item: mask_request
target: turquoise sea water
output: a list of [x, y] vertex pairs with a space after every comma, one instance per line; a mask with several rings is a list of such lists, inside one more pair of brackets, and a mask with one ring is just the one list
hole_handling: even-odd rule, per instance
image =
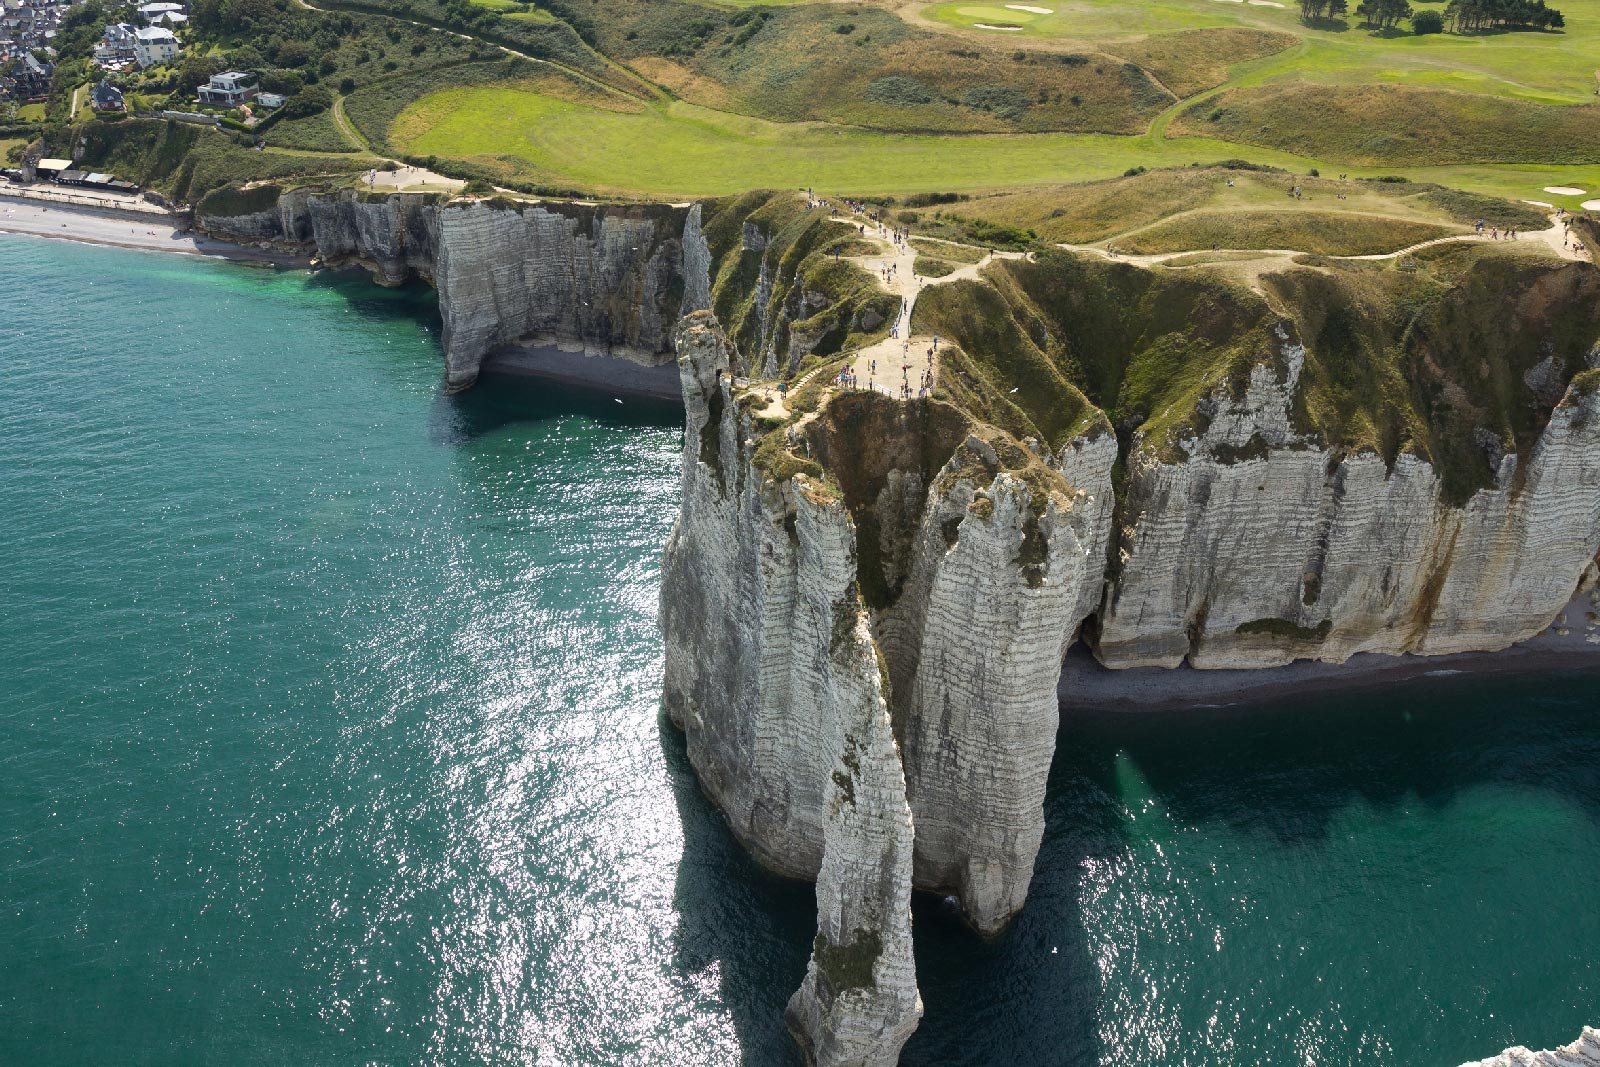
[[[679, 417], [669, 409], [496, 379], [463, 398], [442, 398], [434, 314], [425, 296], [298, 274], [0, 236], [0, 610], [0, 1064], [794, 1064], [780, 1011], [803, 970], [813, 922], [811, 890], [765, 876], [742, 857], [696, 788], [677, 737], [658, 717], [660, 646], [654, 625], [659, 550], [676, 510]], [[912, 1065], [1454, 1064], [1520, 1041], [1549, 1047], [1600, 1019], [1600, 678], [1576, 674], [1533, 679], [1427, 680], [1378, 695], [1311, 698], [1246, 713], [1070, 717], [1061, 736], [1044, 847], [1028, 911], [997, 943], [977, 943], [931, 899], [916, 903], [919, 971], [929, 1015], [904, 1057]]]

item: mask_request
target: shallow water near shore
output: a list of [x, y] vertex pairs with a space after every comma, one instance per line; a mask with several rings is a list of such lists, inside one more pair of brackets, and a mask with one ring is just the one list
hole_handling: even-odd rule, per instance
[[[667, 407], [506, 378], [444, 398], [432, 297], [336, 278], [0, 236], [0, 268], [15, 282], [0, 295], [0, 649], [0, 1064], [796, 1064], [780, 1013], [803, 971], [815, 920], [810, 888], [768, 877], [741, 855], [695, 786], [678, 737], [658, 716], [661, 647], [654, 623], [661, 547], [676, 513], [681, 414]], [[1068, 716], [1052, 776], [1047, 836], [1027, 913], [998, 941], [980, 944], [931, 898], [916, 901], [919, 970], [928, 1016], [904, 1056], [911, 1065], [1455, 1064], [1514, 1044], [1559, 1045], [1600, 1019], [1600, 676], [1440, 679], [1232, 711]]]

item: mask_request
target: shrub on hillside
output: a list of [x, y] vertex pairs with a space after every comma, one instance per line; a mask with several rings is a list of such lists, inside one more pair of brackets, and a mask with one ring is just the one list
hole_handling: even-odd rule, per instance
[[868, 85], [865, 94], [869, 100], [898, 107], [910, 107], [931, 103], [934, 98], [933, 93], [918, 79], [905, 75], [888, 75], [876, 79]]
[[1436, 11], [1422, 11], [1414, 15], [1411, 21], [1413, 32], [1420, 35], [1442, 33], [1444, 26], [1442, 15]]
[[326, 110], [332, 106], [333, 97], [325, 87], [317, 85], [303, 88], [281, 107], [280, 113], [287, 119], [308, 117]]
[[1015, 87], [1007, 85], [981, 84], [968, 88], [962, 95], [960, 103], [975, 110], [988, 111], [1008, 120], [1017, 121], [1024, 116], [1032, 103], [1028, 95]]

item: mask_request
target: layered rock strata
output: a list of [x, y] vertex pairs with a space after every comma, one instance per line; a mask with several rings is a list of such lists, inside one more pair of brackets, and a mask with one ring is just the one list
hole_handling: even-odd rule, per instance
[[1503, 453], [1491, 483], [1460, 504], [1450, 504], [1436, 465], [1406, 450], [1389, 462], [1373, 451], [1347, 453], [1292, 425], [1306, 351], [1280, 326], [1278, 343], [1237, 393], [1225, 385], [1203, 399], [1211, 414], [1205, 430], [1184, 437], [1174, 461], [1142, 449], [1130, 456], [1118, 573], [1108, 588], [1096, 649], [1104, 664], [1113, 667], [1261, 668], [1304, 658], [1341, 662], [1360, 652], [1439, 654], [1500, 649], [1542, 631], [1569, 600], [1600, 544], [1600, 394], [1579, 384], [1563, 390], [1527, 457]]
[[[1045, 782], [1054, 749], [1061, 657], [1082, 628], [1108, 666], [1264, 667], [1302, 658], [1340, 662], [1359, 651], [1426, 654], [1499, 649], [1542, 631], [1596, 574], [1600, 540], [1600, 329], [1593, 274], [1553, 271], [1532, 281], [1519, 305], [1547, 316], [1517, 324], [1538, 360], [1487, 339], [1480, 354], [1425, 351], [1425, 375], [1452, 359], [1481, 380], [1471, 388], [1425, 382], [1413, 403], [1432, 407], [1384, 416], [1420, 435], [1391, 453], [1342, 441], [1306, 413], [1327, 398], [1329, 357], [1301, 341], [1304, 323], [1260, 301], [1176, 317], [1178, 335], [1201, 320], [1222, 338], [1141, 338], [1164, 353], [1231, 349], [1180, 409], [1143, 410], [1136, 426], [1081, 402], [1052, 442], [1002, 429], [972, 412], [1008, 414], [999, 360], [986, 369], [957, 349], [943, 371], [961, 403], [815, 389], [774, 419], [769, 394], [734, 387], [735, 377], [772, 368], [770, 309], [775, 304], [764, 230], [738, 236], [751, 286], [737, 345], [708, 313], [687, 319], [677, 345], [687, 408], [682, 511], [666, 553], [662, 600], [667, 710], [687, 734], [691, 762], [738, 837], [770, 867], [818, 882], [819, 932], [805, 984], [790, 1004], [789, 1024], [818, 1063], [890, 1063], [916, 1018], [908, 942], [899, 942], [910, 887], [955, 895], [976, 929], [995, 934], [1023, 907], [1042, 831]], [[1478, 404], [1495, 430], [1464, 434], [1447, 416]], [[1486, 475], [1474, 480], [1473, 449], [1481, 449]], [[1035, 302], [1029, 337], [1045, 333]]]
[[1600, 1067], [1600, 1030], [1586, 1026], [1578, 1039], [1572, 1043], [1555, 1050], [1533, 1051], [1521, 1046], [1512, 1047], [1492, 1058], [1462, 1065], [1462, 1067]]
[[818, 881], [819, 932], [805, 983], [790, 1004], [790, 1025], [817, 1063], [890, 1064], [920, 1014], [910, 954], [909, 895], [913, 887], [956, 894], [977, 929], [997, 933], [1023, 904], [1043, 828], [1043, 801], [1057, 718], [1054, 687], [1064, 649], [1098, 595], [1104, 554], [1102, 503], [1074, 488], [1037, 453], [936, 403], [903, 404], [867, 393], [838, 397], [784, 434], [786, 448], [758, 455], [763, 430], [732, 388], [740, 358], [709, 313], [686, 318], [677, 342], [687, 416], [680, 518], [664, 557], [661, 624], [667, 646], [664, 707], [687, 736], [689, 757], [706, 789], [747, 847], [773, 869]]
[[197, 227], [226, 240], [302, 250], [330, 265], [361, 264], [382, 284], [395, 286], [417, 278], [433, 284], [439, 293], [448, 387], [460, 390], [474, 384], [485, 354], [504, 345], [547, 346], [655, 366], [672, 362], [672, 331], [681, 313], [707, 306], [709, 299], [709, 257], [699, 232], [700, 208], [456, 199], [417, 194], [373, 195], [351, 190], [328, 192], [300, 189], [282, 193], [271, 208], [240, 215], [199, 215]]

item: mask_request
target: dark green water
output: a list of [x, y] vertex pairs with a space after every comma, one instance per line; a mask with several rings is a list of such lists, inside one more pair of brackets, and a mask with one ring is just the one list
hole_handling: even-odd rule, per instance
[[[430, 309], [419, 295], [137, 253], [0, 237], [0, 550], [0, 1064], [793, 1064], [780, 1010], [802, 972], [813, 920], [810, 890], [761, 875], [735, 850], [657, 714], [660, 647], [654, 624], [659, 549], [675, 513], [679, 432], [673, 412], [501, 381], [461, 398], [442, 398]], [[913, 1065], [1454, 1064], [1513, 1043], [1560, 1044], [1600, 1014], [1600, 706], [1593, 675], [1493, 681], [1447, 680], [1242, 714], [1074, 718], [1062, 731], [1044, 849], [1028, 912], [997, 944], [979, 945], [928, 900], [917, 903], [920, 970], [929, 1016], [904, 1057]]]

